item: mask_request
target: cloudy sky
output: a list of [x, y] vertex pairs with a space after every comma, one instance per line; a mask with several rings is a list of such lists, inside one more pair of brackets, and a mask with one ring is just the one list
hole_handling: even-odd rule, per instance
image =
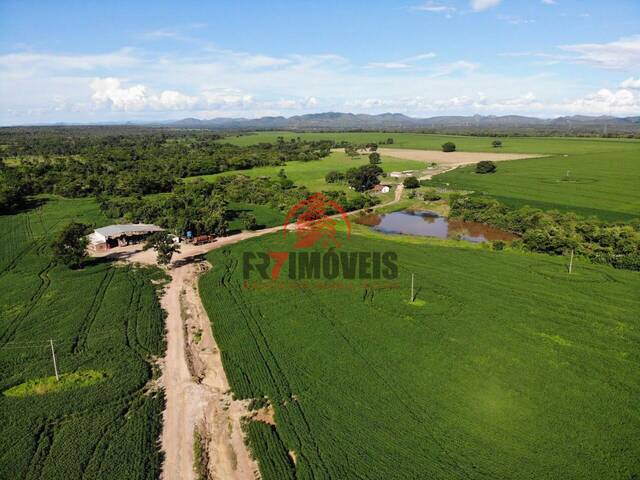
[[158, 120], [192, 117], [251, 117], [333, 111], [372, 113], [397, 112], [420, 117], [455, 114], [523, 114], [544, 117], [572, 114], [640, 115], [640, 0], [547, 0], [241, 1], [54, 1], [0, 1], [0, 125], [45, 123]]

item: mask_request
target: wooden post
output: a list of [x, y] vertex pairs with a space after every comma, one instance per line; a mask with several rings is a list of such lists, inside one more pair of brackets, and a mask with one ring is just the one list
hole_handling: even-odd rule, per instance
[[57, 368], [55, 353], [52, 339], [50, 339], [50, 345], [52, 354], [54, 370], [55, 372], [56, 380], [59, 381], [59, 376]]
[[569, 274], [573, 273], [572, 272], [572, 267], [574, 252], [573, 248], [571, 251], [570, 259], [569, 270]]
[[414, 275], [412, 272], [411, 283], [411, 298], [410, 303], [413, 303], [414, 301]]

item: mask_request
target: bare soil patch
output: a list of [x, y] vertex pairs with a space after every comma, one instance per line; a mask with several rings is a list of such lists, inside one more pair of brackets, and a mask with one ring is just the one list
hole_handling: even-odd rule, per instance
[[465, 152], [446, 152], [431, 150], [403, 149], [391, 148], [379, 148], [378, 152], [382, 155], [388, 156], [400, 159], [422, 161], [426, 163], [435, 163], [438, 165], [425, 171], [419, 173], [419, 180], [427, 180], [438, 174], [466, 165], [473, 164], [483, 160], [500, 161], [504, 161], [543, 157], [544, 155], [537, 154], [499, 153]]
[[382, 155], [408, 160], [413, 160], [429, 162], [434, 162], [443, 165], [453, 165], [457, 166], [476, 163], [483, 160], [499, 161], [503, 161], [542, 157], [538, 154], [499, 153], [465, 152], [450, 152], [446, 153], [441, 151], [409, 149], [385, 148], [379, 148], [378, 152]]

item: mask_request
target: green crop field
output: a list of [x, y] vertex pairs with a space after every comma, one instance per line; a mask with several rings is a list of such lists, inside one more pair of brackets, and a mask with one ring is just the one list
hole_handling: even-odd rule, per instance
[[[7, 479], [150, 479], [158, 477], [161, 459], [157, 444], [164, 402], [162, 394], [149, 385], [153, 376], [151, 360], [164, 352], [164, 314], [160, 308], [153, 282], [161, 279], [159, 270], [116, 267], [108, 263], [94, 262], [79, 272], [52, 265], [47, 245], [56, 230], [71, 220], [106, 223], [93, 200], [67, 200], [51, 197], [44, 205], [20, 214], [0, 217], [0, 478]], [[61, 379], [55, 383], [49, 339], [54, 342]]]
[[497, 137], [464, 136], [460, 135], [444, 135], [392, 132], [337, 132], [305, 133], [276, 131], [274, 132], [259, 132], [235, 136], [226, 137], [220, 141], [241, 145], [250, 145], [260, 143], [275, 143], [278, 137], [283, 136], [286, 140], [299, 137], [304, 140], [325, 140], [346, 141], [356, 144], [363, 144], [382, 141], [392, 137], [395, 142], [391, 145], [380, 145], [381, 149], [385, 147], [433, 150], [440, 150], [442, 144], [448, 141], [454, 142], [459, 151], [551, 154], [590, 153], [637, 150], [640, 146], [640, 140], [626, 139], [581, 138], [561, 137], [499, 137], [504, 145], [498, 149], [493, 148], [491, 144]]
[[488, 175], [476, 174], [473, 166], [456, 169], [437, 176], [431, 181], [435, 185], [447, 184], [451, 188], [457, 188], [487, 193], [503, 202], [512, 206], [532, 205], [546, 210], [555, 209], [574, 212], [587, 216], [594, 216], [607, 220], [624, 220], [632, 218], [640, 218], [640, 144], [633, 151], [621, 152], [594, 153], [500, 162], [496, 173]]
[[492, 137], [451, 136], [401, 133], [390, 133], [386, 134], [367, 132], [349, 133], [305, 133], [262, 132], [225, 139], [240, 144], [273, 141], [280, 135], [290, 138], [300, 136], [305, 139], [324, 139], [347, 140], [356, 143], [367, 143], [388, 135], [394, 138], [393, 148], [410, 148], [438, 150], [444, 141], [454, 141], [459, 151], [519, 153], [539, 153], [546, 158], [518, 160], [500, 163], [497, 172], [491, 175], [477, 175], [472, 167], [461, 168], [433, 177], [433, 185], [486, 193], [514, 207], [529, 205], [547, 210], [557, 209], [608, 220], [626, 220], [640, 216], [640, 141], [624, 139], [599, 139], [532, 137], [515, 137], [503, 138], [503, 147], [496, 149], [491, 147]]
[[[345, 172], [350, 168], [368, 164], [369, 160], [365, 154], [353, 159], [341, 152], [332, 152], [328, 157], [315, 161], [304, 162], [296, 161], [290, 162], [283, 166], [253, 168], [249, 170], [233, 171], [193, 178], [203, 178], [208, 181], [212, 181], [223, 175], [233, 175], [242, 174], [251, 177], [267, 176], [275, 177], [281, 169], [285, 170], [286, 176], [299, 185], [304, 185], [311, 191], [322, 191], [341, 190], [348, 191], [346, 184], [328, 184], [325, 180], [326, 173], [333, 171]], [[419, 170], [425, 168], [425, 162], [398, 159], [384, 156], [380, 167], [387, 173], [400, 170]]]
[[[321, 288], [322, 282], [291, 289], [248, 289], [243, 286], [241, 252], [291, 250], [279, 234], [254, 239], [207, 255], [214, 268], [200, 280], [201, 291], [234, 393], [243, 399], [267, 396], [274, 406], [276, 426], [253, 422], [246, 428], [265, 479], [303, 478], [378, 479], [430, 478], [543, 479], [631, 479], [640, 476], [640, 321], [639, 274], [578, 262], [572, 275], [566, 272], [566, 259], [512, 251], [494, 252], [486, 248], [451, 242], [433, 242], [407, 237], [379, 235], [367, 232], [342, 243], [347, 251], [396, 251], [400, 268], [399, 288], [385, 290], [357, 283], [348, 289]], [[418, 303], [408, 303], [410, 274], [415, 272]]]

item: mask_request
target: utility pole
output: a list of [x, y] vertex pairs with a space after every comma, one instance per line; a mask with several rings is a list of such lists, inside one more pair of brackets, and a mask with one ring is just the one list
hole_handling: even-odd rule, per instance
[[411, 296], [410, 303], [413, 303], [414, 301], [414, 275], [412, 272], [411, 281]]
[[52, 339], [50, 339], [50, 345], [52, 354], [54, 370], [55, 371], [56, 381], [59, 381], [59, 376], [57, 368], [55, 353]]
[[570, 259], [569, 270], [569, 274], [573, 273], [572, 272], [572, 266], [574, 253], [574, 249], [572, 249], [571, 252]]

